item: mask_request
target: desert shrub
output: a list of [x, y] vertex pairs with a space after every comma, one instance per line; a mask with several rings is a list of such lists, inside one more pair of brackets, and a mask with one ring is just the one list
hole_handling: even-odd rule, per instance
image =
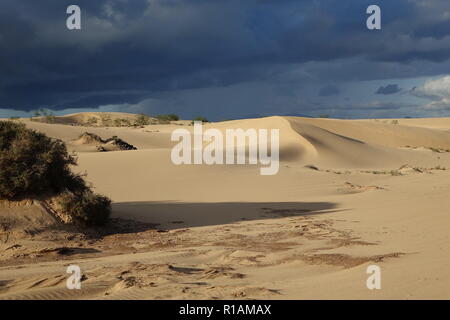
[[89, 126], [92, 126], [98, 123], [98, 119], [95, 117], [91, 117], [87, 120], [86, 124]]
[[112, 123], [111, 116], [108, 114], [103, 114], [101, 117], [101, 119], [102, 125], [108, 127], [112, 125]]
[[54, 123], [56, 119], [55, 115], [50, 110], [46, 109], [40, 109], [41, 115], [44, 117], [40, 120], [43, 122], [48, 123]]
[[43, 122], [47, 123], [52, 124], [56, 122], [56, 117], [52, 114], [48, 115], [46, 115], [43, 120]]
[[89, 224], [97, 225], [105, 221], [109, 215], [110, 209], [110, 199], [93, 193], [87, 185], [82, 176], [71, 172], [70, 165], [76, 165], [76, 159], [68, 154], [65, 144], [60, 140], [52, 139], [41, 133], [26, 128], [24, 124], [10, 121], [0, 121], [0, 198], [12, 200], [19, 198], [48, 197], [57, 195], [61, 200], [60, 204], [66, 213], [72, 216], [77, 220]]
[[193, 121], [195, 121], [208, 122], [208, 120], [204, 117], [200, 116], [193, 119]]
[[178, 115], [174, 114], [169, 114], [167, 115], [170, 121], [176, 121], [180, 120], [180, 117]]
[[50, 110], [41, 108], [40, 110], [34, 111], [33, 116], [30, 117], [30, 120], [33, 121], [47, 123], [54, 123], [56, 122], [56, 118], [54, 114]]
[[126, 127], [132, 126], [132, 125], [129, 119], [122, 119], [122, 126], [128, 126]]
[[0, 198], [4, 198], [8, 199], [36, 194], [42, 194], [46, 192], [59, 192], [67, 188], [71, 189], [75, 188], [82, 189], [87, 188], [82, 182], [82, 178], [76, 175], [71, 172], [69, 166], [76, 164], [76, 159], [72, 156], [68, 154], [65, 144], [60, 140], [52, 139], [38, 132], [28, 129], [22, 124], [9, 121], [0, 121]]
[[30, 120], [33, 121], [48, 123], [54, 123], [56, 122], [56, 118], [52, 111], [42, 108], [40, 109], [34, 112], [34, 113], [32, 117], [30, 117]]
[[118, 118], [114, 120], [114, 126], [118, 127], [127, 126], [131, 126], [131, 122], [127, 119], [123, 118]]
[[61, 211], [73, 218], [76, 222], [91, 226], [97, 226], [105, 224], [108, 220], [111, 212], [111, 200], [103, 195], [96, 194], [89, 190], [87, 190], [81, 193], [75, 193], [67, 191], [60, 194], [56, 199], [56, 201]]
[[115, 119], [114, 122], [114, 126], [117, 127], [121, 127], [122, 125], [122, 120], [120, 119]]
[[140, 115], [136, 115], [136, 117], [134, 123], [135, 126], [144, 126], [150, 124], [150, 117], [144, 114], [138, 114]]
[[160, 121], [167, 122], [174, 121], [178, 121], [180, 119], [178, 115], [174, 114], [165, 114], [161, 115], [157, 115], [156, 118]]

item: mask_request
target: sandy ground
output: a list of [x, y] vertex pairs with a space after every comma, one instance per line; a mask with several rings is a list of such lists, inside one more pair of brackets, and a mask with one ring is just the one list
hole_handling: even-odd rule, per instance
[[[193, 129], [185, 123], [168, 125], [151, 125], [141, 128], [95, 128], [24, 121], [28, 126], [70, 143], [86, 130], [106, 139], [114, 135], [136, 146], [138, 150], [110, 152], [78, 152], [78, 171], [85, 172], [97, 191], [113, 199], [113, 225], [100, 235], [85, 235], [77, 230], [51, 227], [54, 223], [36, 203], [24, 203], [11, 208], [0, 203], [2, 215], [22, 215], [24, 235], [0, 239], [0, 299], [337, 299], [450, 299], [450, 119], [399, 119], [397, 125], [390, 120], [347, 120], [272, 117], [260, 119], [230, 121], [205, 125], [216, 128], [280, 128], [281, 162], [279, 173], [273, 176], [259, 176], [259, 165], [172, 165], [170, 158], [172, 129], [181, 128]], [[79, 265], [84, 276], [81, 290], [66, 289], [66, 267], [71, 264]], [[373, 263], [381, 268], [381, 290], [368, 290], [366, 268]]]

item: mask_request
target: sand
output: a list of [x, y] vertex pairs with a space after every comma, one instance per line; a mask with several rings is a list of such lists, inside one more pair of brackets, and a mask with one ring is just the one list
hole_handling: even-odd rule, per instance
[[[0, 299], [450, 299], [450, 285], [450, 118], [431, 119], [363, 120], [312, 119], [292, 117], [271, 117], [206, 124], [206, 128], [280, 128], [280, 170], [276, 176], [260, 176], [258, 166], [242, 165], [197, 165], [175, 166], [170, 162], [171, 132], [180, 127], [192, 130], [188, 122], [132, 128], [85, 127], [23, 121], [30, 127], [67, 142], [73, 141], [83, 132], [93, 132], [104, 139], [116, 135], [139, 150], [103, 152], [78, 150], [78, 172], [84, 172], [97, 191], [112, 198], [115, 227], [100, 236], [85, 237], [77, 230], [66, 229], [54, 231], [51, 218], [34, 202], [11, 208], [0, 205], [0, 218], [26, 212], [28, 227], [39, 225], [32, 237], [12, 237], [0, 244]], [[69, 264], [78, 264], [85, 276], [80, 290], [68, 290], [64, 284], [68, 276], [65, 272]], [[381, 290], [368, 290], [366, 268], [373, 263], [381, 268]], [[71, 115], [71, 119], [90, 117]]]

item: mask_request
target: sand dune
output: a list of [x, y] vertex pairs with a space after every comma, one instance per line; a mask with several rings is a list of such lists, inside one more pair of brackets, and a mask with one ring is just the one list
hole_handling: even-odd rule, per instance
[[[88, 129], [104, 139], [116, 135], [140, 150], [101, 153], [95, 152], [78, 152], [78, 171], [85, 172], [97, 191], [113, 198], [113, 216], [124, 232], [111, 232], [93, 241], [76, 234], [76, 241], [70, 240], [70, 231], [59, 233], [55, 239], [38, 237], [35, 242], [21, 239], [0, 243], [0, 250], [5, 250], [0, 262], [0, 298], [51, 299], [213, 299], [257, 298], [280, 299], [336, 298], [399, 299], [430, 298], [449, 299], [450, 238], [449, 191], [450, 183], [450, 119], [399, 119], [397, 124], [384, 120], [349, 120], [271, 117], [205, 124], [205, 128], [253, 128], [280, 129], [280, 172], [273, 176], [260, 176], [257, 166], [237, 165], [196, 165], [176, 166], [170, 162], [170, 133], [180, 125], [150, 125], [143, 128], [83, 127], [25, 121], [28, 126], [69, 143]], [[65, 288], [65, 264], [78, 263], [87, 277], [78, 293]], [[382, 290], [368, 290], [366, 269], [369, 264], [378, 264], [382, 271]], [[187, 121], [182, 128], [193, 130]]]

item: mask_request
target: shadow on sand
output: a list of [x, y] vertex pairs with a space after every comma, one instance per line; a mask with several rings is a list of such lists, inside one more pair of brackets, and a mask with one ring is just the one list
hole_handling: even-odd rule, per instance
[[337, 204], [329, 202], [237, 202], [193, 203], [170, 201], [163, 202], [122, 202], [113, 204], [113, 218], [130, 219], [146, 223], [155, 224], [161, 229], [169, 230], [190, 227], [196, 227], [228, 224], [245, 221], [280, 218], [290, 216], [302, 216], [324, 214], [340, 211], [336, 209]]

